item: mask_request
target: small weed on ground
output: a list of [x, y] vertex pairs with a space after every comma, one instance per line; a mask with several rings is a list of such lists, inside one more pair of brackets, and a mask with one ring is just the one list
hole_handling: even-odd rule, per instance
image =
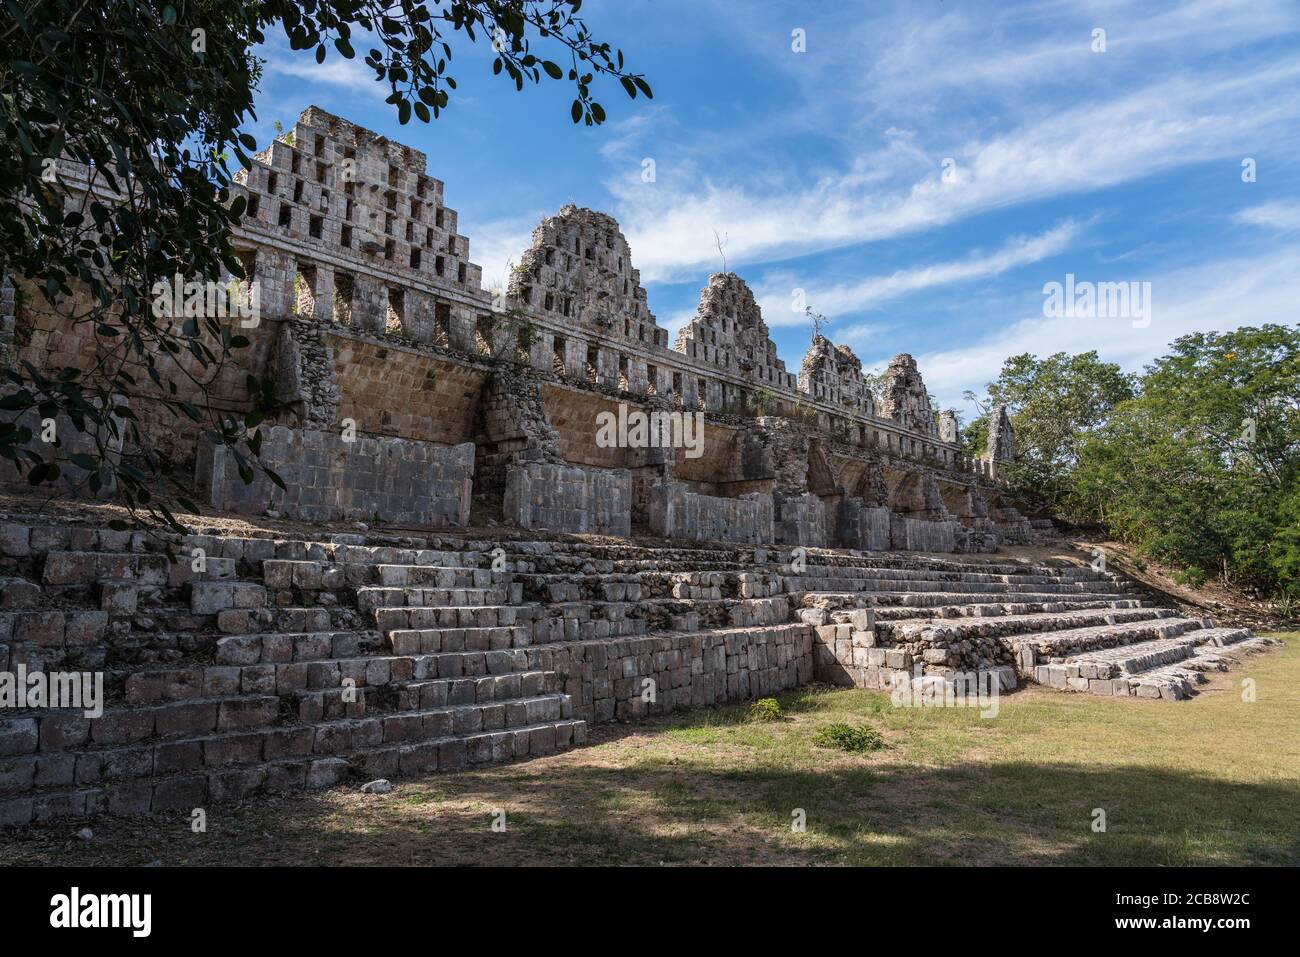
[[813, 741], [820, 747], [837, 749], [852, 753], [866, 753], [884, 748], [884, 741], [880, 732], [869, 726], [855, 726], [840, 722], [824, 726], [817, 731]]

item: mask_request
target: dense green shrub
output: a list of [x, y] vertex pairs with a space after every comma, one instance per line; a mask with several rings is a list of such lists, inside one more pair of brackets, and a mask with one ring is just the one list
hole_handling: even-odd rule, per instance
[[1211, 574], [1224, 583], [1275, 596], [1300, 584], [1300, 327], [1271, 325], [1181, 336], [1137, 378], [1124, 377], [1117, 365], [1100, 362], [1095, 354], [1012, 357], [988, 391], [987, 402], [1006, 402], [1016, 431], [1019, 460], [1008, 472], [1015, 491], [1069, 521], [1100, 526], [1153, 560], [1186, 569], [1184, 581], [1197, 585]]
[[777, 699], [769, 697], [758, 699], [752, 703], [749, 710], [749, 719], [755, 721], [779, 721], [784, 717], [784, 713]]

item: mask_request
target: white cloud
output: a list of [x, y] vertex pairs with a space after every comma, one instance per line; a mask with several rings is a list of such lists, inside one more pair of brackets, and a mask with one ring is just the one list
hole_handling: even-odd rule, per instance
[[[1286, 65], [1171, 79], [1109, 100], [1094, 99], [986, 140], [937, 145], [918, 156], [913, 139], [897, 135], [882, 149], [860, 156], [850, 168], [804, 185], [805, 171], [763, 191], [750, 186], [677, 176], [661, 161], [658, 183], [642, 184], [625, 177], [609, 184], [637, 263], [647, 281], [673, 280], [693, 275], [716, 257], [713, 229], [729, 234], [728, 257], [733, 265], [751, 264], [903, 235], [948, 224], [975, 213], [1048, 197], [1085, 192], [1143, 178], [1158, 172], [1214, 159], [1239, 158], [1244, 141], [1261, 147], [1300, 115], [1293, 87], [1300, 65]], [[942, 181], [940, 163], [948, 155], [957, 162], [954, 181]], [[881, 183], [881, 169], [889, 171], [888, 182]]]
[[483, 271], [482, 285], [484, 289], [491, 289], [508, 284], [510, 268], [519, 264], [523, 253], [531, 244], [532, 231], [540, 221], [541, 215], [530, 218], [515, 218], [485, 222], [474, 226], [463, 226], [470, 238], [470, 259], [481, 266]]
[[1300, 229], [1300, 202], [1290, 201], [1272, 201], [1243, 209], [1236, 214], [1237, 221], [1247, 225], [1270, 228], [1281, 231], [1292, 231]]
[[1049, 318], [1039, 315], [1021, 318], [984, 340], [916, 357], [927, 386], [946, 406], [959, 403], [963, 390], [982, 392], [985, 384], [996, 377], [1006, 357], [1026, 351], [1041, 356], [1058, 352], [1077, 353], [1096, 349], [1104, 360], [1118, 363], [1127, 370], [1138, 372], [1143, 364], [1164, 353], [1174, 338], [1198, 331], [1226, 331], [1240, 326], [1291, 321], [1300, 293], [1300, 274], [1294, 267], [1300, 259], [1300, 246], [1289, 246], [1262, 257], [1245, 257], [1201, 263], [1152, 278], [1152, 320], [1147, 328], [1134, 328], [1130, 320]]
[[[1184, 0], [1174, 4], [1140, 3], [1129, 0], [1074, 0], [1008, 5], [1003, 9], [952, 7], [936, 15], [918, 18], [909, 6], [889, 22], [894, 38], [882, 47], [863, 77], [862, 93], [885, 110], [901, 103], [945, 97], [954, 92], [1001, 95], [1013, 99], [1026, 88], [1063, 85], [1151, 72], [1262, 39], [1294, 32], [1300, 25], [1296, 7], [1287, 0]], [[1105, 29], [1106, 51], [1093, 52], [1093, 29]], [[873, 23], [870, 28], [879, 34], [880, 24]]]
[[[835, 316], [874, 308], [886, 302], [927, 289], [996, 276], [1018, 267], [1036, 262], [1063, 252], [1081, 232], [1082, 227], [1072, 220], [1068, 220], [1040, 235], [1013, 237], [994, 252], [969, 256], [964, 259], [899, 270], [889, 275], [869, 277], [853, 282], [835, 284], [820, 288], [813, 284], [802, 285], [808, 301], [815, 310], [827, 316]], [[769, 326], [803, 325], [803, 317], [789, 309], [790, 286], [766, 282], [759, 299]]]
[[265, 72], [271, 77], [282, 77], [310, 85], [318, 84], [345, 89], [371, 97], [376, 97], [381, 103], [391, 92], [388, 83], [376, 80], [374, 72], [359, 59], [346, 59], [333, 51], [324, 63], [318, 65], [309, 53], [271, 48], [262, 51], [266, 56]]

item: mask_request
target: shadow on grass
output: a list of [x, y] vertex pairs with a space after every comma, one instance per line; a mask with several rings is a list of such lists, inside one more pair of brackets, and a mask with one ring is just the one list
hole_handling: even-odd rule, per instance
[[[546, 761], [403, 782], [388, 798], [298, 796], [269, 807], [213, 809], [209, 834], [190, 835], [183, 819], [112, 823], [90, 844], [50, 828], [19, 841], [5, 856], [7, 863], [322, 864], [356, 865], [721, 864], [1070, 864], [1227, 865], [1300, 863], [1300, 788], [1272, 784], [1237, 784], [1155, 768], [1102, 769], [1028, 763], [997, 763], [945, 770], [876, 764], [801, 771], [761, 768], [712, 771], [666, 764], [611, 768]], [[492, 831], [493, 812], [505, 809], [506, 831]], [[796, 808], [807, 817], [804, 834], [791, 830]], [[1097, 808], [1105, 811], [1105, 832], [1093, 831]]]

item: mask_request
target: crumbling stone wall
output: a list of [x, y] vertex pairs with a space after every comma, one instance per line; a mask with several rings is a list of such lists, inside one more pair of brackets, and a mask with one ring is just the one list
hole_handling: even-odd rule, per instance
[[[249, 369], [271, 382], [271, 421], [328, 433], [353, 425], [357, 432], [437, 444], [477, 443], [480, 500], [501, 502], [510, 469], [534, 462], [626, 469], [632, 473], [632, 521], [649, 521], [653, 483], [678, 483], [688, 493], [731, 504], [700, 506], [706, 527], [754, 492], [774, 496], [772, 535], [828, 543], [862, 524], [842, 499], [858, 497], [864, 508], [892, 505], [880, 491], [884, 469], [919, 475], [935, 468], [987, 485], [995, 465], [966, 458], [956, 445], [955, 416], [936, 418], [913, 358], [902, 354], [891, 362], [878, 415], [855, 355], [821, 336], [814, 341], [797, 382], [779, 358], [752, 290], [734, 272], [710, 276], [697, 310], [672, 347], [651, 313], [626, 240], [612, 216], [570, 205], [542, 221], [502, 293], [486, 292], [440, 182], [426, 174], [423, 154], [312, 107], [237, 180], [250, 210], [233, 240], [249, 278], [260, 285], [263, 315], [249, 368], [230, 369], [234, 412], [263, 401], [242, 389]], [[595, 443], [594, 410], [624, 403], [646, 410], [707, 411], [706, 452], [696, 459], [678, 449], [602, 448]], [[922, 497], [903, 510], [911, 520], [946, 521], [948, 514]], [[166, 439], [192, 448], [195, 435]]]
[[986, 459], [992, 475], [997, 476], [1005, 464], [1015, 459], [1016, 453], [1014, 433], [1005, 404], [998, 403], [990, 414], [986, 450]]
[[799, 388], [815, 398], [868, 415], [875, 415], [874, 401], [863, 376], [861, 362], [847, 345], [836, 345], [824, 336], [816, 335], [803, 360], [799, 377]]
[[[545, 218], [534, 231], [530, 248], [523, 253], [520, 263], [509, 278], [508, 295], [527, 306], [561, 317], [576, 326], [606, 335], [666, 345], [667, 331], [659, 328], [655, 317], [648, 309], [646, 292], [640, 283], [639, 270], [632, 268], [630, 249], [615, 220], [606, 214], [568, 204], [555, 216]], [[616, 384], [619, 370], [606, 367], [594, 371], [600, 384]], [[585, 366], [586, 356], [577, 356], [578, 362]]]
[[480, 393], [489, 371], [474, 365], [428, 354], [410, 347], [340, 332], [330, 334], [329, 341], [334, 354], [333, 368], [342, 396], [334, 423], [351, 418], [360, 432], [388, 435], [444, 444], [457, 444], [473, 440]]
[[722, 368], [739, 371], [763, 389], [793, 390], [796, 384], [793, 376], [786, 372], [784, 361], [779, 358], [760, 309], [748, 285], [735, 273], [712, 275], [702, 292], [696, 316], [679, 330], [674, 348], [688, 356]]
[[269, 375], [273, 384], [273, 396], [277, 402], [288, 406], [296, 418], [295, 424], [314, 429], [329, 429], [337, 422], [341, 394], [335, 368], [333, 349], [323, 326], [300, 319], [280, 322], [269, 361]]
[[528, 367], [500, 364], [485, 382], [479, 397], [477, 417], [475, 495], [490, 500], [500, 500], [505, 493], [508, 470], [524, 463], [561, 463], [559, 433], [553, 428], [547, 415], [538, 376]]
[[958, 445], [960, 438], [957, 417], [954, 410], [948, 409], [940, 412], [938, 424], [939, 436], [942, 441]]
[[938, 431], [934, 413], [923, 380], [913, 357], [907, 354], [899, 354], [890, 361], [885, 373], [882, 410], [885, 417], [895, 420], [907, 430], [927, 437], [938, 438]]
[[[124, 442], [118, 451], [128, 452], [143, 446], [164, 452], [184, 467], [191, 466], [199, 435], [211, 423], [194, 421], [177, 409], [169, 409], [160, 401], [164, 396], [173, 402], [187, 401], [201, 408], [207, 406], [216, 414], [241, 416], [259, 405], [260, 398], [249, 393], [247, 376], [266, 376], [277, 330], [275, 323], [261, 322], [235, 330], [249, 340], [249, 346], [235, 351], [227, 360], [204, 368], [188, 351], [158, 360], [165, 379], [170, 379], [177, 391], [159, 390], [133, 352], [124, 351], [124, 337], [98, 336], [93, 322], [74, 322], [50, 307], [30, 281], [19, 279], [14, 291], [15, 358], [45, 371], [71, 367], [91, 376], [100, 365], [115, 368], [118, 361], [136, 384], [122, 397], [135, 416], [125, 427], [138, 430], [141, 442]], [[204, 343], [219, 355], [220, 345], [210, 340]], [[75, 429], [59, 430], [72, 443]]]

